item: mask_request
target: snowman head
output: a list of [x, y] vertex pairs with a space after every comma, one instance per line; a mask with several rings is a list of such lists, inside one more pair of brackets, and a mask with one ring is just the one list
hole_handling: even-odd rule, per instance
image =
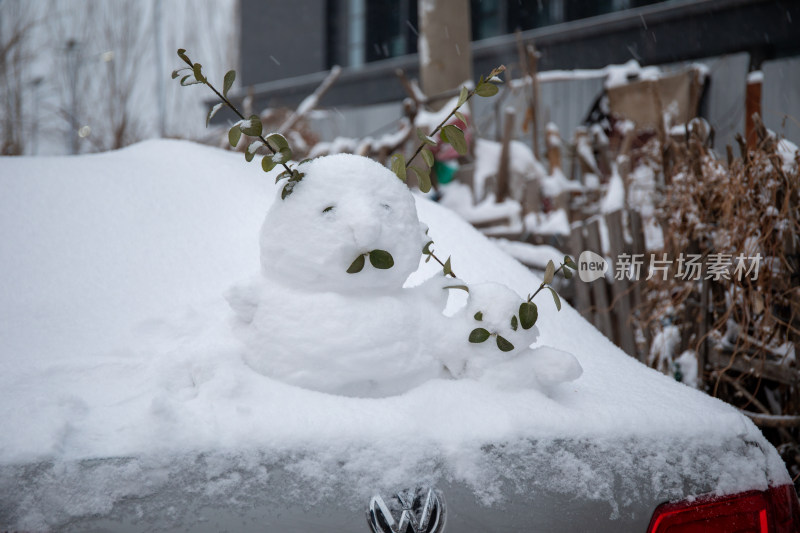
[[[409, 275], [418, 268], [424, 241], [424, 228], [418, 220], [413, 197], [408, 188], [389, 170], [371, 159], [349, 154], [339, 154], [317, 158], [302, 165], [303, 179], [285, 199], [278, 197], [268, 211], [262, 227], [260, 239], [262, 272], [270, 278], [303, 289], [343, 292], [361, 289], [400, 288]], [[381, 252], [389, 252], [393, 265], [387, 269], [387, 256]], [[356, 270], [363, 257], [363, 267], [357, 272], [347, 272]], [[374, 263], [384, 268], [376, 268]]]

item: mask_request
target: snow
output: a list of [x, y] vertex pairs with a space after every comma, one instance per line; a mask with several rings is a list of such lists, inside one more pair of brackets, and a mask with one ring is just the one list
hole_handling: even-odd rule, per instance
[[525, 217], [524, 224], [527, 231], [536, 234], [544, 235], [548, 234], [569, 236], [570, 232], [569, 218], [565, 209], [558, 209], [547, 213], [528, 213]]
[[611, 213], [625, 208], [625, 186], [623, 181], [617, 170], [617, 166], [613, 164], [611, 177], [609, 178], [608, 187], [605, 195], [601, 201], [600, 209], [602, 213]]
[[786, 139], [780, 139], [777, 144], [777, 152], [782, 161], [782, 169], [789, 174], [795, 170], [798, 164], [798, 156], [800, 152], [797, 145]]
[[[483, 199], [490, 191], [486, 191], [486, 183], [488, 179], [496, 176], [499, 168], [502, 149], [501, 143], [477, 137], [475, 144], [474, 192], [477, 199]], [[525, 144], [519, 141], [512, 140], [509, 145], [510, 175], [510, 188], [515, 189], [521, 187], [520, 182], [530, 179], [543, 178], [546, 174], [544, 168]]]
[[763, 71], [757, 70], [756, 71], [752, 71], [747, 74], [747, 84], [753, 84], [757, 83], [759, 84], [763, 83], [764, 79], [764, 75]]
[[496, 225], [502, 221], [509, 223], [519, 223], [522, 207], [517, 201], [507, 198], [502, 202], [497, 202], [494, 193], [489, 193], [483, 200], [473, 205], [471, 188], [463, 183], [451, 182], [440, 187], [441, 195], [440, 204], [457, 213], [465, 220], [476, 226], [492, 224]]
[[567, 179], [559, 167], [555, 167], [550, 174], [543, 177], [540, 183], [542, 194], [547, 197], [554, 198], [563, 192], [576, 192], [584, 190], [582, 186], [579, 182]]
[[[181, 520], [186, 500], [174, 500], [187, 487], [198, 504], [250, 508], [254, 497], [292, 503], [299, 493], [309, 505], [336, 494], [338, 505], [362, 506], [371, 491], [412, 481], [463, 483], [488, 505], [503, 498], [514, 478], [536, 479], [535, 488], [608, 502], [613, 515], [643, 496], [637, 486], [607, 482], [653, 475], [648, 498], [679, 498], [687, 489], [721, 494], [790, 482], [776, 452], [753, 425], [728, 406], [645, 368], [615, 347], [566, 304], [559, 314], [546, 290], [535, 301], [539, 308], [538, 331], [510, 332], [502, 314], [512, 302], [533, 291], [542, 281], [451, 212], [422, 198], [413, 199], [419, 220], [429, 226], [435, 250], [443, 258], [452, 255], [453, 269], [473, 289], [465, 308], [451, 294], [447, 312], [433, 332], [418, 333], [424, 343], [450, 339], [447, 360], [455, 375], [427, 380], [394, 396], [362, 398], [316, 391], [256, 371], [246, 361], [249, 348], [239, 328], [253, 327], [258, 332], [258, 318], [249, 327], [236, 316], [223, 296], [255, 273], [260, 284], [270, 280], [260, 269], [258, 233], [266, 212], [324, 192], [312, 171], [285, 201], [276, 198], [275, 171], [267, 175], [240, 155], [181, 141], [148, 141], [115, 152], [80, 157], [0, 158], [0, 520], [17, 530], [57, 529], [93, 514], [103, 515], [120, 506], [157, 502]], [[293, 329], [323, 342], [319, 320], [361, 329], [349, 320], [365, 317], [384, 333], [392, 329], [367, 313], [384, 313], [400, 329], [426, 319], [402, 317], [421, 301], [395, 311], [386, 307], [406, 304], [392, 291], [408, 291], [409, 300], [427, 298], [430, 310], [444, 304], [436, 262], [421, 263], [402, 289], [385, 287], [362, 310], [358, 298], [367, 299], [370, 291], [319, 291], [317, 281], [306, 294], [293, 308], [274, 294], [255, 300], [256, 316], [263, 305], [285, 306], [294, 313], [306, 305], [338, 306], [275, 318], [275, 329]], [[485, 324], [519, 335], [520, 357], [506, 356], [488, 344], [468, 346], [460, 330], [478, 307], [485, 312]], [[278, 266], [277, 259], [265, 261], [286, 281], [281, 287], [301, 299], [295, 275]], [[350, 357], [331, 339], [330, 359]], [[303, 237], [305, 221], [283, 243]], [[258, 293], [246, 285], [239, 303]], [[451, 358], [466, 363], [460, 374]], [[536, 341], [535, 349], [525, 349], [526, 340]]]
[[676, 370], [680, 371], [681, 378], [680, 381], [688, 386], [695, 388], [698, 388], [698, 363], [697, 354], [691, 350], [685, 350], [679, 357], [675, 359]]
[[636, 60], [632, 59], [621, 65], [610, 65], [604, 68], [607, 75], [605, 86], [608, 89], [627, 84], [632, 80], [655, 80], [659, 79], [661, 72], [660, 68], [655, 66], [642, 67]]
[[522, 263], [544, 271], [549, 260], [557, 265], [563, 262], [565, 254], [553, 246], [545, 245], [534, 245], [529, 243], [498, 238], [493, 241], [499, 248]]

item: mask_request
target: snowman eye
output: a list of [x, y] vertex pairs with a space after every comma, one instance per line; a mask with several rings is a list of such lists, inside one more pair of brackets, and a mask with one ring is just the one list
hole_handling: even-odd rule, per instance
[[381, 207], [385, 209], [386, 211], [391, 212], [392, 210], [391, 206], [390, 205], [385, 203], [380, 203]]
[[333, 212], [336, 206], [332, 205], [324, 208], [322, 211], [323, 214]]

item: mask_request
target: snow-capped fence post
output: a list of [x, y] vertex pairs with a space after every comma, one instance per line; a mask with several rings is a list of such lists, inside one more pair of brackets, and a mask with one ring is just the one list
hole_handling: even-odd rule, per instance
[[[596, 319], [595, 324], [605, 336], [614, 341], [614, 334], [611, 322], [610, 309], [607, 291], [607, 283], [604, 277], [591, 282], [592, 293], [594, 298], [595, 317]], [[588, 249], [593, 251], [602, 252], [599, 224], [599, 219], [594, 219], [586, 226], [587, 236], [586, 244]]]
[[561, 155], [561, 147], [562, 143], [558, 126], [551, 122], [547, 124], [546, 131], [546, 137], [547, 157], [550, 173], [553, 174], [554, 170], [562, 168]]
[[[646, 244], [641, 214], [637, 211], [633, 209], [628, 209], [628, 215], [629, 229], [632, 240], [632, 247], [631, 254], [640, 254], [642, 258], [646, 252]], [[633, 280], [631, 285], [632, 309], [639, 309], [643, 301], [642, 288], [642, 280]], [[641, 354], [639, 359], [644, 362], [652, 340], [651, 329], [644, 327], [642, 330], [645, 340], [645, 352]]]
[[[591, 296], [589, 286], [579, 278], [573, 284], [575, 292], [575, 307], [586, 319], [594, 324], [597, 323], [591, 308]], [[574, 257], [578, 258], [584, 249], [584, 224], [580, 223], [572, 226], [568, 242], [568, 247], [570, 252]]]
[[754, 119], [754, 114], [761, 114], [761, 103], [762, 95], [763, 73], [760, 71], [753, 71], [748, 74], [746, 88], [745, 115], [745, 136], [748, 149], [753, 149], [758, 145], [757, 125]]
[[[616, 279], [610, 284], [612, 299], [613, 324], [616, 328], [616, 335], [617, 343], [625, 352], [634, 357], [638, 356], [633, 333], [633, 325], [631, 321], [631, 302], [630, 297], [631, 289], [629, 280], [623, 275], [621, 279]], [[623, 234], [623, 210], [617, 210], [605, 215], [605, 219], [609, 238], [609, 254], [612, 259], [627, 251]]]
[[495, 188], [496, 201], [501, 204], [507, 197], [509, 192], [510, 144], [513, 134], [515, 110], [510, 107], [504, 108], [503, 119], [503, 131], [499, 167], [496, 175]]
[[531, 115], [533, 151], [538, 160], [540, 153], [538, 131], [538, 115], [537, 110], [539, 98], [538, 73], [538, 59], [539, 55], [535, 48], [535, 44], [531, 43], [526, 47], [530, 69], [532, 104], [530, 109]]
[[[470, 3], [466, 0], [419, 0], [419, 31], [418, 44], [420, 63], [420, 79], [423, 91], [428, 97], [456, 88], [466, 80], [472, 80], [472, 52], [470, 37]], [[430, 105], [437, 110], [443, 106], [444, 102], [436, 103], [431, 101]]]

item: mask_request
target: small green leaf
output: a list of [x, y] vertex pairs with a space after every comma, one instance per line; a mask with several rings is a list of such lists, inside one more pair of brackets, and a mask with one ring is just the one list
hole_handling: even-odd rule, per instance
[[549, 260], [546, 266], [543, 283], [547, 284], [551, 283], [554, 277], [555, 271], [555, 266], [552, 260]]
[[199, 82], [205, 82], [206, 80], [202, 73], [202, 65], [199, 63], [195, 63], [192, 68], [195, 79]]
[[180, 84], [183, 86], [188, 86], [200, 83], [202, 83], [196, 80], [186, 81], [193, 77], [192, 76], [191, 74], [185, 76], [180, 80]]
[[291, 178], [292, 174], [290, 171], [286, 170], [277, 175], [275, 183], [277, 184], [280, 180], [284, 179]]
[[562, 268], [562, 272], [566, 280], [567, 279], [571, 279], [573, 275], [571, 271], [567, 268]]
[[229, 142], [231, 146], [235, 148], [238, 144], [242, 134], [242, 132], [238, 125], [234, 125], [229, 131], [228, 136]]
[[499, 90], [497, 86], [492, 83], [485, 82], [479, 84], [476, 89], [476, 94], [483, 97], [490, 97], [495, 95]]
[[186, 50], [181, 48], [177, 50], [177, 55], [185, 62], [191, 66], [192, 65], [191, 61], [186, 54]]
[[373, 250], [369, 252], [369, 260], [373, 267], [380, 269], [388, 269], [395, 265], [392, 257], [390, 253], [386, 251], [382, 250]]
[[475, 313], [474, 318], [477, 321], [482, 321], [483, 319], [483, 315], [481, 311], [479, 311]]
[[445, 275], [452, 275], [451, 260], [449, 256], [443, 267], [444, 276]]
[[244, 155], [247, 162], [251, 162], [253, 159], [255, 154], [249, 150], [245, 150], [245, 151]]
[[241, 131], [246, 135], [256, 137], [261, 135], [262, 131], [262, 125], [259, 115], [252, 114], [247, 120], [243, 121], [240, 127]]
[[206, 122], [206, 126], [207, 128], [210, 121], [224, 104], [224, 103], [220, 102], [213, 106], [209, 111]]
[[184, 68], [177, 69], [172, 72], [172, 79], [177, 79], [175, 78], [179, 77], [180, 73], [192, 69], [189, 67], [182, 67]]
[[262, 169], [266, 172], [268, 172], [275, 168], [276, 164], [272, 159], [272, 158], [268, 156], [264, 156], [261, 161]]
[[281, 148], [279, 152], [272, 154], [271, 158], [275, 164], [283, 164], [291, 160], [292, 154], [291, 150], [287, 147], [285, 148]]
[[466, 87], [462, 86], [459, 97], [456, 107], [459, 107], [464, 104], [467, 100], [469, 96], [469, 93]]
[[464, 137], [463, 131], [456, 126], [451, 124], [448, 124], [442, 130], [444, 136], [446, 134], [447, 140], [460, 155], [465, 155], [468, 149], [466, 141]]
[[282, 191], [281, 196], [282, 200], [288, 197], [293, 191], [295, 183], [290, 181], [284, 187]]
[[460, 112], [457, 111], [453, 113], [456, 117], [457, 118], [466, 125], [467, 124], [467, 120], [465, 116]]
[[288, 141], [286, 139], [283, 135], [277, 133], [273, 133], [266, 138], [271, 148], [276, 152], [278, 152], [284, 149], [288, 149], [289, 147]]
[[350, 266], [347, 270], [347, 273], [358, 273], [364, 268], [365, 264], [365, 256], [362, 254], [357, 257]]
[[496, 341], [497, 345], [500, 350], [504, 352], [508, 352], [514, 350], [514, 345], [503, 337], [497, 334]]
[[468, 286], [464, 285], [451, 285], [443, 287], [443, 289], [457, 289], [462, 290], [468, 293], [469, 293], [469, 289]]
[[432, 187], [432, 185], [429, 174], [428, 172], [417, 167], [413, 166], [408, 168], [413, 171], [418, 178], [418, 182], [421, 192], [426, 193], [430, 191]]
[[418, 137], [422, 142], [426, 144], [435, 146], [437, 144], [435, 140], [431, 137], [426, 134], [419, 128], [417, 128], [416, 131]]
[[234, 82], [237, 73], [233, 70], [231, 70], [226, 73], [224, 77], [223, 88], [223, 96], [226, 97], [228, 92], [232, 86]]
[[520, 305], [519, 311], [520, 323], [523, 329], [527, 330], [534, 326], [538, 318], [538, 307], [533, 303], [529, 302], [525, 302]]
[[486, 341], [491, 335], [489, 331], [483, 328], [477, 328], [472, 330], [469, 336], [469, 342], [474, 343], [481, 343]]
[[512, 316], [510, 323], [512, 330], [516, 331], [518, 328], [518, 320], [516, 316]]
[[406, 166], [405, 159], [402, 153], [395, 153], [391, 158], [391, 169], [398, 177], [401, 181], [405, 182], [407, 178], [406, 171]]
[[428, 241], [424, 246], [422, 252], [423, 254], [427, 255], [431, 253], [430, 247], [433, 243], [433, 241]]
[[561, 302], [559, 297], [557, 293], [552, 287], [548, 287], [553, 297], [556, 306], [558, 311], [562, 310], [561, 309]]
[[428, 166], [429, 167], [433, 167], [434, 163], [434, 157], [432, 153], [429, 149], [425, 148], [424, 147], [421, 151], [421, 155], [423, 159]]
[[574, 261], [569, 255], [565, 255], [564, 260], [564, 264], [574, 270], [577, 270], [577, 266]]
[[440, 137], [441, 141], [445, 143], [449, 143], [450, 142], [447, 136], [445, 129], [442, 129], [440, 132]]

